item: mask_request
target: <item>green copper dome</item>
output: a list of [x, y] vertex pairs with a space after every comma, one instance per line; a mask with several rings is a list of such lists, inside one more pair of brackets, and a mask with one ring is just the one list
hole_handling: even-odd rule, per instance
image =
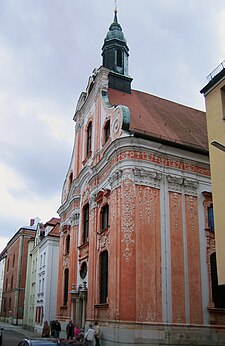
[[107, 41], [114, 40], [114, 39], [122, 41], [126, 43], [127, 42], [125, 37], [122, 31], [122, 29], [119, 23], [118, 24], [117, 15], [117, 11], [115, 11], [115, 14], [113, 23], [110, 25], [109, 30], [104, 41], [106, 43]]

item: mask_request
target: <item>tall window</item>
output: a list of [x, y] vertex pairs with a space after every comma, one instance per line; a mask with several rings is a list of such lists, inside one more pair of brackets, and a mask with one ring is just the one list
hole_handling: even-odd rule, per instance
[[105, 142], [105, 143], [109, 140], [110, 136], [110, 121], [109, 119], [106, 123], [105, 127], [104, 128]]
[[101, 230], [104, 230], [108, 228], [109, 216], [109, 207], [107, 203], [102, 209], [101, 214]]
[[122, 52], [119, 48], [117, 51], [117, 66], [122, 67]]
[[83, 241], [84, 243], [87, 242], [88, 238], [89, 228], [89, 204], [88, 204], [84, 207], [83, 212]]
[[213, 208], [212, 204], [209, 208], [208, 206], [208, 226], [211, 231], [214, 231], [214, 217]]
[[13, 287], [13, 275], [11, 278], [11, 290]]
[[12, 267], [14, 267], [15, 263], [15, 252], [13, 255], [13, 260]]
[[100, 255], [100, 303], [102, 304], [107, 303], [108, 291], [108, 253], [107, 251], [103, 251]]
[[67, 267], [64, 272], [64, 305], [67, 305], [68, 299], [68, 291], [69, 275], [69, 270]]
[[92, 136], [92, 122], [90, 122], [87, 129], [87, 156], [90, 156], [91, 152]]
[[69, 254], [70, 250], [70, 235], [67, 235], [66, 240], [65, 253], [66, 255]]

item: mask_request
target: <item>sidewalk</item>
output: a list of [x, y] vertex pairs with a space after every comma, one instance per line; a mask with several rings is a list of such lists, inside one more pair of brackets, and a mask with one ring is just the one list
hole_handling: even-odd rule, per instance
[[10, 330], [15, 331], [19, 333], [28, 338], [40, 338], [41, 336], [41, 335], [36, 333], [22, 328], [22, 326], [13, 325], [5, 322], [1, 322], [0, 320], [0, 327], [4, 328], [4, 330]]

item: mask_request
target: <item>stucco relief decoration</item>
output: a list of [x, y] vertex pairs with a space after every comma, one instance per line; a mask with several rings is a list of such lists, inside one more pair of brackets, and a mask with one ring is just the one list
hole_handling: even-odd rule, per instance
[[139, 210], [140, 208], [140, 219], [142, 220], [143, 215], [142, 214], [142, 208], [141, 210], [142, 202], [142, 188], [140, 185], [138, 188], [138, 203], [140, 207]]
[[143, 306], [143, 305], [142, 303], [139, 307], [138, 320], [138, 321], [143, 322], [144, 318], [143, 309], [144, 311]]
[[92, 194], [89, 199], [90, 210], [91, 209], [96, 208], [97, 207], [97, 203], [96, 198], [97, 194]]
[[197, 189], [199, 185], [198, 181], [194, 180], [192, 180], [184, 178], [183, 184], [184, 186], [184, 193], [187, 194], [193, 195], [197, 195]]
[[79, 224], [79, 218], [80, 216], [79, 211], [75, 211], [75, 213], [74, 211], [70, 217], [71, 226], [78, 226]]
[[75, 133], [79, 132], [84, 125], [84, 119], [83, 114], [77, 114], [76, 121], [75, 129]]
[[154, 222], [156, 222], [156, 215], [157, 217], [156, 207], [158, 203], [158, 190], [157, 190], [153, 188], [147, 187], [144, 192], [145, 209], [147, 218], [148, 225], [150, 223], [152, 218], [153, 218]]
[[138, 184], [142, 185], [146, 185], [157, 188], [160, 188], [160, 183], [162, 175], [161, 173], [154, 171], [147, 170], [142, 168], [142, 169], [135, 167], [135, 169], [133, 170], [135, 181]]
[[178, 230], [178, 225], [179, 215], [179, 211], [181, 206], [180, 205], [180, 193], [175, 192], [171, 193], [171, 194], [173, 201], [172, 209], [174, 218], [174, 227], [177, 232]]
[[82, 201], [85, 202], [89, 199], [90, 191], [90, 185], [87, 184], [84, 189], [82, 196]]
[[152, 309], [151, 306], [148, 306], [147, 309], [147, 314], [146, 321], [152, 322], [153, 320], [154, 322], [154, 314]]
[[98, 250], [101, 250], [105, 248], [108, 248], [110, 244], [110, 236], [109, 232], [105, 232], [107, 233], [98, 234]]
[[68, 257], [64, 257], [63, 262], [63, 267], [66, 268], [68, 267], [69, 262]]
[[197, 199], [196, 197], [187, 195], [186, 197], [188, 202], [189, 207], [188, 208], [188, 213], [190, 217], [191, 221], [191, 230], [194, 231], [195, 229], [195, 223], [196, 217], [197, 213], [196, 215], [197, 205]]
[[[122, 243], [126, 245], [125, 246], [123, 257], [124, 255], [127, 262], [130, 256], [131, 258], [132, 252], [132, 246], [134, 243], [134, 239], [133, 241], [132, 237], [134, 230], [134, 204], [135, 206], [134, 200], [135, 196], [134, 189], [134, 185], [132, 181], [130, 179], [126, 178], [123, 182], [122, 203], [122, 237], [123, 235]], [[125, 177], [129, 176], [131, 172], [125, 172]]]
[[169, 175], [167, 176], [168, 186], [168, 190], [171, 191], [178, 192], [182, 192], [183, 180], [183, 178]]
[[109, 178], [110, 186], [111, 184], [111, 189], [114, 190], [114, 189], [119, 187], [120, 185], [121, 187], [122, 177], [122, 170], [117, 170], [111, 174]]
[[120, 137], [122, 130], [122, 110], [121, 108], [117, 108], [114, 113], [112, 119], [112, 139], [116, 139], [116, 138]]

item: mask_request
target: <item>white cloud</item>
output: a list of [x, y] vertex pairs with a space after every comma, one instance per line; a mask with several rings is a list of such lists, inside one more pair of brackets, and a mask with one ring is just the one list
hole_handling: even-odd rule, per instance
[[1, 253], [7, 244], [10, 239], [9, 237], [0, 236], [0, 253]]

